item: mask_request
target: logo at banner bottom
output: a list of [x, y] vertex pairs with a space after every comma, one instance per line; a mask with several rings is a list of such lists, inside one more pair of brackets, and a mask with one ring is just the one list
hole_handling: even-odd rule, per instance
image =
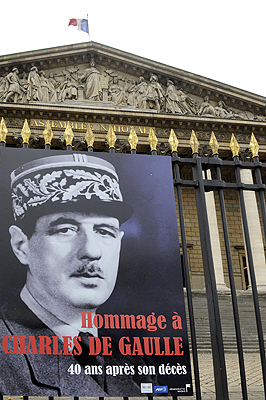
[[168, 393], [168, 386], [154, 386], [154, 393]]
[[152, 384], [150, 383], [141, 383], [141, 393], [153, 393], [152, 388]]

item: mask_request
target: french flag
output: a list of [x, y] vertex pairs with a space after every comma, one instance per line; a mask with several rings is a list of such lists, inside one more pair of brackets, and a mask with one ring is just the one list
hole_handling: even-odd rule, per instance
[[80, 30], [81, 30], [89, 34], [88, 19], [77, 19], [73, 18], [69, 20], [69, 22], [68, 26], [72, 25], [73, 26], [77, 26], [79, 31]]

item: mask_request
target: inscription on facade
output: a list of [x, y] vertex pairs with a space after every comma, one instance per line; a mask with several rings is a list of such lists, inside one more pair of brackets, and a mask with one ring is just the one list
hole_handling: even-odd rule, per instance
[[[88, 122], [70, 122], [71, 128], [75, 130], [86, 130], [90, 126], [93, 131], [107, 132], [110, 124], [87, 123]], [[52, 129], [57, 129], [62, 130], [66, 129], [67, 121], [51, 120], [50, 123]], [[111, 124], [113, 128], [115, 133], [130, 133], [131, 126], [127, 125], [116, 125]], [[32, 119], [30, 122], [30, 127], [34, 128], [35, 127], [44, 128], [45, 126], [46, 120], [40, 119]], [[135, 126], [136, 133], [139, 134], [149, 135], [150, 131], [150, 127]]]

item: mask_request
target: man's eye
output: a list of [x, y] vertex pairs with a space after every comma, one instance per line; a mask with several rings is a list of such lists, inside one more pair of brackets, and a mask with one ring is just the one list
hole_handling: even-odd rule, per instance
[[115, 231], [114, 233], [112, 230], [111, 230], [100, 228], [99, 228], [95, 231], [98, 233], [102, 236], [109, 237], [117, 238], [116, 237]]
[[59, 225], [55, 227], [50, 231], [50, 234], [56, 234], [62, 236], [72, 236], [78, 231], [78, 227], [77, 226], [69, 225]]

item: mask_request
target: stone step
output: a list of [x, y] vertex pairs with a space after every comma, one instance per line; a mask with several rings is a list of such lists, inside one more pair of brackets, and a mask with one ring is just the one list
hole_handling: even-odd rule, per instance
[[[259, 351], [258, 339], [255, 315], [253, 302], [252, 293], [248, 291], [239, 291], [237, 294], [238, 309], [240, 320], [240, 324], [242, 340], [243, 350], [247, 352], [255, 351], [255, 352]], [[193, 304], [193, 310], [194, 314], [197, 345], [199, 351], [211, 351], [211, 345], [209, 323], [206, 294], [205, 291], [201, 291], [197, 290], [192, 292]], [[237, 346], [234, 321], [232, 304], [230, 292], [218, 294], [219, 308], [222, 328], [224, 347], [226, 352], [237, 351]], [[266, 294], [259, 294], [259, 300], [262, 323], [266, 338]], [[189, 342], [190, 340], [190, 333], [189, 335]]]

